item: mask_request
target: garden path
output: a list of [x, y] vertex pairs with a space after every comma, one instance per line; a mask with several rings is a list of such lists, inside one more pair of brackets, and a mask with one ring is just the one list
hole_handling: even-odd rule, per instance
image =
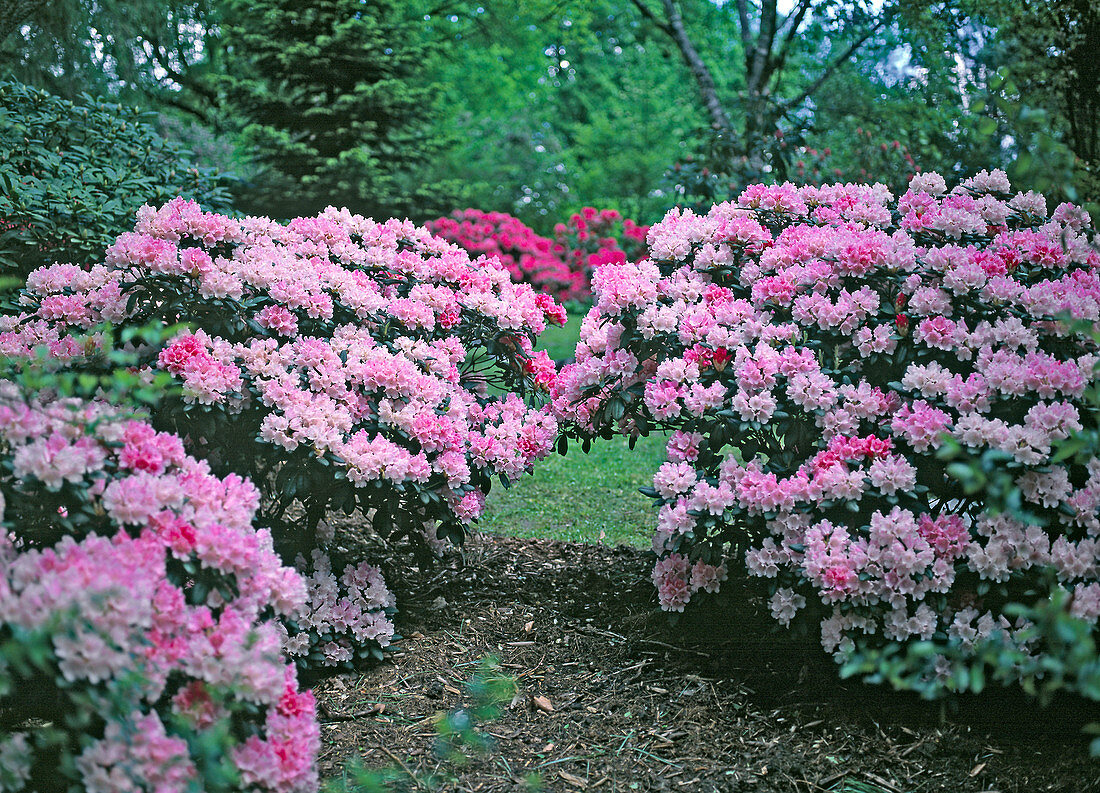
[[484, 657], [493, 654], [517, 681], [516, 699], [487, 729], [494, 751], [459, 768], [445, 790], [489, 792], [523, 790], [523, 777], [536, 772], [548, 791], [748, 791], [862, 793], [1100, 791], [1100, 765], [1089, 759], [1079, 727], [1087, 712], [1076, 702], [1037, 713], [1023, 698], [995, 691], [961, 703], [956, 713], [942, 722], [940, 707], [853, 681], [839, 681], [835, 664], [808, 640], [767, 632], [764, 618], [720, 608], [695, 622], [672, 627], [655, 609], [644, 554], [636, 549], [487, 536], [471, 537], [463, 559], [415, 573], [395, 586], [401, 608], [398, 627], [406, 636], [389, 662], [368, 672], [335, 677], [318, 686], [323, 725], [322, 773], [336, 775], [348, 756], [360, 751], [371, 766], [392, 765], [395, 756], [418, 774], [442, 769], [433, 751], [436, 715], [466, 704], [464, 684]]

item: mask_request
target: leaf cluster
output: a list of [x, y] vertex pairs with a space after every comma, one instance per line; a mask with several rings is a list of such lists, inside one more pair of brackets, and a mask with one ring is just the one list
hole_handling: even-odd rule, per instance
[[0, 81], [0, 273], [23, 280], [32, 269], [57, 261], [96, 262], [113, 239], [131, 226], [134, 213], [144, 203], [162, 203], [178, 195], [190, 197], [217, 211], [229, 210], [231, 176], [191, 165], [189, 152], [157, 135], [150, 115], [134, 108], [84, 96], [75, 103], [19, 83]]

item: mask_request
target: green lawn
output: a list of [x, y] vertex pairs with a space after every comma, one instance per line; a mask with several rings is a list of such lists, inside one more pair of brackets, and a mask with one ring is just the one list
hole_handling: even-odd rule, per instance
[[572, 313], [566, 325], [562, 326], [550, 325], [539, 337], [535, 350], [546, 350], [552, 359], [559, 360], [572, 358], [580, 335], [580, 325], [584, 313]]
[[[615, 544], [625, 543], [641, 547], [649, 547], [655, 518], [652, 501], [638, 492], [638, 488], [651, 484], [653, 475], [663, 460], [667, 436], [663, 434], [640, 439], [632, 452], [625, 438], [595, 441], [589, 455], [583, 452], [580, 445], [571, 443], [567, 457], [554, 454], [536, 465], [534, 474], [523, 478], [508, 489], [497, 484], [491, 493], [479, 526], [482, 531], [521, 537], [546, 537], [560, 540]], [[575, 313], [564, 327], [550, 326], [540, 337], [537, 349], [544, 349], [556, 360], [571, 358], [580, 333], [581, 313]]]
[[533, 475], [524, 477], [510, 488], [494, 487], [479, 525], [482, 531], [521, 537], [547, 537], [560, 540], [615, 544], [624, 543], [644, 548], [650, 544], [655, 518], [651, 500], [638, 492], [638, 488], [651, 484], [653, 474], [664, 459], [664, 434], [640, 439], [632, 452], [624, 438], [595, 442], [590, 453], [585, 455], [578, 444], [570, 444], [568, 456], [563, 457], [556, 454], [537, 464]]

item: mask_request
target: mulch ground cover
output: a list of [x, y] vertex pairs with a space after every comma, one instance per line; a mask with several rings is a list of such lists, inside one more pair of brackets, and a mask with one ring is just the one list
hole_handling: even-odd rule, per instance
[[[534, 773], [547, 791], [778, 791], [852, 793], [1100, 791], [1100, 762], [1089, 760], [1082, 722], [1100, 715], [1083, 702], [1067, 700], [1043, 711], [1015, 692], [997, 690], [947, 706], [838, 677], [836, 664], [810, 642], [768, 632], [765, 622], [724, 608], [673, 627], [655, 609], [645, 556], [636, 549], [485, 536], [471, 538], [462, 554], [390, 582], [399, 597], [398, 629], [405, 637], [386, 663], [362, 673], [332, 677], [316, 685], [323, 727], [322, 775], [338, 777], [349, 756], [358, 755], [371, 767], [393, 767], [411, 775], [447, 774], [447, 791], [523, 791]], [[482, 726], [492, 741], [492, 750], [460, 764], [442, 764], [436, 749], [438, 715], [468, 705], [467, 680], [490, 654], [516, 680], [516, 694], [497, 720]]]

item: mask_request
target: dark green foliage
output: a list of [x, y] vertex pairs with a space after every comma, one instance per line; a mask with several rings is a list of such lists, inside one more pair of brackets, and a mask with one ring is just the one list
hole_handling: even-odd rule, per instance
[[0, 0], [0, 79], [11, 79], [38, 87], [74, 101], [84, 92], [97, 96], [111, 96], [123, 102], [175, 108], [188, 115], [216, 123], [224, 120], [210, 112], [216, 97], [211, 89], [209, 76], [220, 68], [216, 11], [218, 0]]
[[963, 176], [996, 164], [1007, 171], [1016, 189], [1041, 191], [1054, 203], [1066, 200], [1089, 207], [1100, 197], [1100, 81], [1100, 62], [1095, 55], [1100, 49], [1100, 7], [1092, 0], [1053, 0], [1041, 3], [1021, 3], [1014, 0], [956, 0], [950, 3], [905, 3], [903, 38], [910, 46], [911, 64], [920, 70], [921, 80], [911, 81], [906, 90], [924, 97], [929, 107], [906, 120], [881, 103], [875, 110], [875, 119], [905, 142], [907, 137], [925, 170], [935, 170], [934, 161], [923, 157], [929, 146], [947, 160], [943, 169]]
[[[1002, 72], [1001, 90], [993, 95], [1016, 109], [1015, 113], [1002, 109], [1002, 115], [1011, 119], [1019, 116], [1020, 108], [1033, 111], [1033, 126], [1055, 136], [1077, 158], [1074, 176], [1077, 192], [1068, 192], [1065, 197], [1082, 202], [1100, 202], [1100, 6], [1093, 0], [1054, 0], [1042, 3], [1019, 3], [1002, 0], [981, 7], [998, 28], [998, 35], [990, 50]], [[1035, 172], [1049, 171], [1042, 159], [1049, 159], [1048, 151], [1040, 150], [1034, 164]], [[1048, 188], [1041, 184], [1039, 189], [1057, 189], [1064, 186], [1055, 184]]]
[[24, 280], [29, 270], [58, 261], [83, 263], [101, 260], [106, 247], [121, 233], [132, 228], [135, 211], [143, 204], [162, 204], [176, 195], [188, 196], [214, 211], [227, 211], [229, 204], [228, 177], [191, 165], [189, 152], [159, 137], [145, 114], [136, 109], [85, 97], [77, 104], [12, 81], [0, 83], [0, 274]]
[[75, 98], [83, 91], [93, 92], [105, 83], [105, 74], [93, 62], [90, 30], [92, 25], [90, 4], [84, 0], [16, 0], [0, 3], [0, 78], [14, 80], [31, 84], [67, 98]]
[[163, 372], [138, 374], [142, 361], [137, 350], [151, 346], [158, 346], [179, 332], [184, 326], [152, 323], [144, 326], [134, 326], [117, 329], [107, 324], [97, 326], [86, 338], [95, 337], [100, 340], [99, 353], [88, 358], [86, 365], [78, 370], [68, 362], [51, 358], [45, 346], [39, 347], [34, 357], [26, 360], [15, 357], [0, 357], [0, 379], [18, 383], [26, 393], [52, 392], [63, 398], [76, 398], [89, 401], [95, 399], [139, 412], [156, 410], [164, 396], [178, 394], [179, 390], [168, 373]]
[[345, 206], [356, 213], [375, 217], [439, 215], [451, 205], [439, 185], [419, 184], [416, 173], [433, 154], [436, 146], [423, 129], [432, 107], [433, 87], [414, 84], [429, 47], [419, 33], [420, 23], [406, 17], [406, 4], [389, 0], [264, 0], [259, 3], [228, 0], [222, 28], [228, 68], [224, 77], [231, 109], [242, 117], [244, 140], [266, 169], [240, 197], [240, 209], [279, 218], [312, 215], [330, 205]]

